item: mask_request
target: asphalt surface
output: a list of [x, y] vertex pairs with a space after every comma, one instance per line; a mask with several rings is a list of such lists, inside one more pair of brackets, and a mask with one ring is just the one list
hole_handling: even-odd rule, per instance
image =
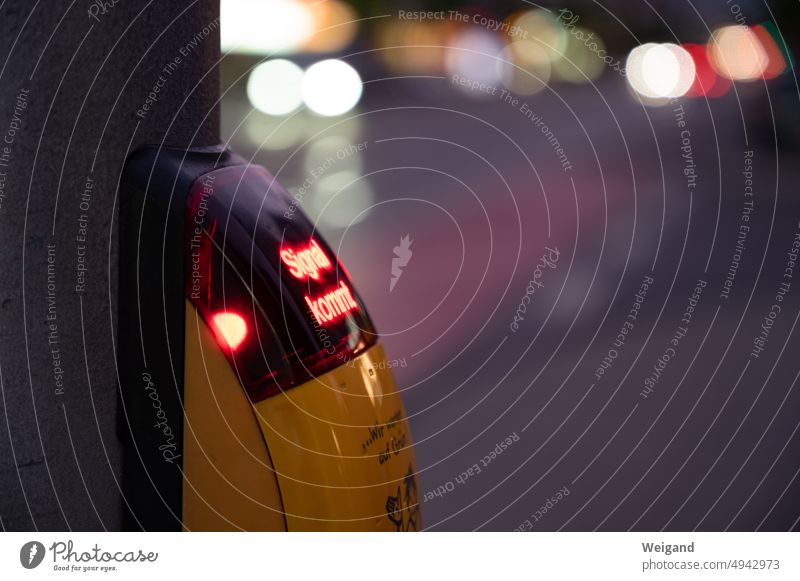
[[[239, 150], [255, 154], [293, 192], [339, 252], [380, 331], [403, 393], [416, 444], [425, 527], [435, 530], [755, 530], [796, 530], [800, 516], [800, 459], [797, 336], [800, 284], [787, 270], [800, 216], [797, 194], [799, 151], [785, 146], [776, 154], [784, 120], [771, 121], [777, 97], [755, 83], [716, 101], [686, 100], [659, 108], [643, 107], [610, 72], [598, 86], [562, 86], [512, 103], [493, 95], [479, 100], [455, 94], [445, 79], [404, 79], [368, 91], [352, 116], [327, 121], [300, 113], [272, 134], [277, 124], [253, 112], [234, 90], [223, 104], [223, 132]], [[407, 235], [411, 254], [392, 288], [394, 250]]]

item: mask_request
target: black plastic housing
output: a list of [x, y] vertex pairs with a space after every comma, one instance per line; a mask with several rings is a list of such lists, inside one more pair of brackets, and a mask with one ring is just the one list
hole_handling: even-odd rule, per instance
[[128, 530], [181, 531], [183, 422], [185, 289], [184, 266], [184, 228], [186, 197], [192, 184], [200, 176], [216, 168], [246, 163], [244, 159], [221, 147], [186, 150], [148, 147], [129, 155], [120, 184], [120, 292], [117, 357], [120, 383], [119, 434], [123, 442], [123, 529]]
[[[125, 497], [125, 530], [182, 530], [185, 325], [186, 300], [190, 301], [212, 331], [251, 402], [276, 395], [346, 363], [376, 343], [375, 329], [342, 264], [297, 204], [268, 171], [221, 147], [187, 150], [149, 147], [131, 154], [120, 183], [120, 287], [118, 363], [120, 381], [119, 434], [123, 441], [123, 490]], [[242, 343], [232, 348], [215, 326], [215, 315], [236, 315], [248, 331]]]

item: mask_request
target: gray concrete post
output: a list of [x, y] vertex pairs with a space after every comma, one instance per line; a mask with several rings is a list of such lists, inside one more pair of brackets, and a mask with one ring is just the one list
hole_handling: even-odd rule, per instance
[[118, 265], [117, 254], [117, 183], [127, 153], [141, 145], [157, 143], [184, 147], [211, 145], [218, 141], [218, 97], [219, 19], [218, 2], [211, 0], [177, 1], [91, 0], [32, 2], [0, 1], [0, 298], [0, 524], [4, 530], [116, 530], [121, 523], [120, 446], [116, 429], [118, 385], [115, 361]]

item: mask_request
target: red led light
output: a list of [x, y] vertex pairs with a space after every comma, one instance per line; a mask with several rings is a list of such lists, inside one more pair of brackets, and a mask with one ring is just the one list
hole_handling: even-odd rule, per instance
[[353, 310], [359, 309], [354, 299], [350, 288], [343, 281], [338, 288], [316, 298], [312, 298], [307, 295], [304, 297], [307, 304], [319, 325], [329, 322], [340, 317]]
[[300, 249], [296, 249], [286, 248], [281, 250], [280, 255], [283, 262], [289, 267], [289, 271], [292, 275], [301, 280], [308, 278], [319, 280], [321, 270], [330, 270], [332, 267], [332, 262], [320, 247], [316, 240], [312, 239], [308, 247]]
[[225, 312], [214, 314], [212, 320], [213, 325], [218, 338], [219, 342], [231, 349], [234, 350], [243, 342], [247, 334], [247, 325], [244, 319], [238, 314]]

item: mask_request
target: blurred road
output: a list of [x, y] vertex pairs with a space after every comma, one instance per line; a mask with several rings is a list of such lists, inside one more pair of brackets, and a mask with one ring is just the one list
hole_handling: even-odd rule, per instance
[[[597, 86], [558, 86], [514, 103], [496, 96], [454, 98], [447, 79], [396, 79], [377, 82], [350, 118], [326, 120], [299, 113], [282, 127], [250, 109], [241, 95], [232, 94], [223, 102], [223, 132], [237, 149], [255, 154], [296, 195], [344, 260], [378, 327], [404, 393], [417, 448], [426, 526], [434, 530], [751, 529], [797, 529], [800, 505], [797, 372], [797, 337], [788, 338], [798, 318], [800, 282], [784, 278], [800, 214], [797, 193], [799, 152], [786, 150], [778, 158], [765, 87], [753, 83], [717, 101], [689, 100], [658, 108], [645, 108], [629, 95], [622, 80], [608, 72]], [[750, 355], [783, 282], [791, 283], [771, 323], [763, 353]], [[393, 252], [407, 235], [411, 256], [391, 289]], [[752, 196], [747, 196], [744, 169], [752, 169]]]

